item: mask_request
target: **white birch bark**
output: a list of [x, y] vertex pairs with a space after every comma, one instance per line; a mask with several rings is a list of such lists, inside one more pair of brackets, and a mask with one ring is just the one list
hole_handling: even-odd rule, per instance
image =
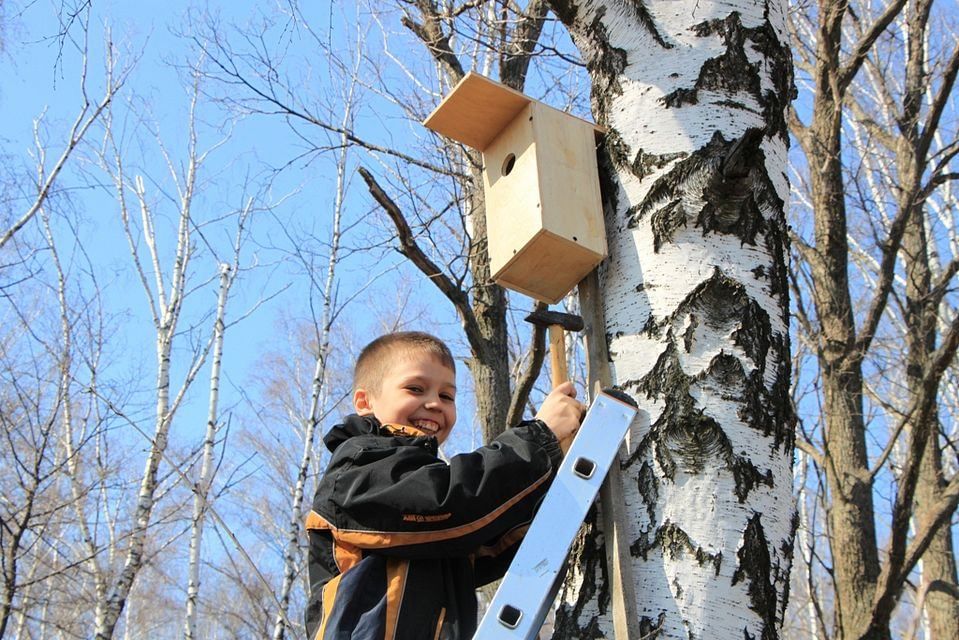
[[208, 415], [202, 451], [202, 459], [199, 477], [194, 487], [194, 496], [188, 564], [188, 578], [184, 637], [188, 640], [196, 638], [197, 615], [200, 583], [200, 572], [202, 541], [206, 511], [210, 503], [210, 489], [213, 481], [216, 441], [218, 430], [218, 409], [220, 374], [225, 330], [225, 315], [227, 298], [236, 272], [235, 266], [225, 263], [220, 265], [220, 284], [214, 325], [213, 350], [211, 365]]
[[[300, 547], [304, 520], [303, 508], [306, 486], [313, 458], [315, 436], [320, 419], [326, 393], [327, 364], [330, 351], [329, 339], [334, 319], [335, 278], [339, 255], [342, 216], [347, 179], [346, 175], [349, 141], [345, 135], [340, 136], [341, 149], [336, 166], [336, 186], [326, 276], [322, 293], [323, 301], [319, 325], [319, 337], [308, 411], [304, 417], [303, 448], [292, 493], [290, 516], [285, 548], [283, 582], [278, 596], [279, 608], [274, 624], [272, 640], [281, 640], [286, 636], [289, 625], [290, 596], [298, 574], [303, 570]], [[346, 108], [342, 124], [344, 129], [350, 128], [353, 116], [353, 93], [358, 75], [354, 72], [345, 103]]]
[[[603, 174], [610, 256], [600, 271], [613, 380], [637, 399], [642, 413], [628, 436], [628, 458], [622, 461], [640, 634], [663, 638], [778, 638], [783, 616], [796, 520], [791, 477], [793, 418], [789, 402], [788, 300], [785, 271], [786, 133], [784, 109], [792, 93], [791, 65], [785, 43], [784, 2], [678, 0], [641, 3], [587, 1], [551, 3], [582, 53], [591, 76], [594, 117], [607, 129]], [[557, 619], [555, 637], [610, 637], [609, 595], [602, 581], [602, 553], [586, 543], [573, 570]]]
[[[195, 111], [199, 93], [195, 85], [188, 120], [189, 152], [182, 177], [169, 155], [166, 159], [179, 198], [174, 253], [169, 270], [164, 269], [154, 225], [154, 215], [142, 176], [136, 176], [132, 185], [128, 184], [124, 171], [122, 152], [116, 147], [108, 112], [106, 146], [113, 151], [112, 166], [107, 167], [115, 184], [121, 217], [134, 266], [144, 290], [153, 319], [156, 343], [156, 361], [154, 429], [132, 515], [132, 529], [126, 533], [126, 549], [122, 568], [113, 580], [104, 598], [98, 598], [94, 619], [96, 640], [107, 640], [112, 637], [138, 574], [144, 563], [152, 515], [157, 501], [158, 471], [167, 451], [169, 432], [176, 411], [210, 352], [212, 339], [196, 354], [183, 379], [175, 389], [171, 381], [171, 355], [187, 291], [188, 269], [194, 250], [192, 242], [192, 205], [198, 171], [210, 150], [199, 153], [196, 130]], [[127, 205], [126, 193], [131, 189], [139, 207], [139, 229], [149, 262], [146, 266]], [[152, 285], [147, 274], [153, 275]]]
[[[71, 508], [75, 515], [75, 523], [86, 558], [82, 563], [92, 577], [96, 602], [103, 602], [107, 588], [107, 574], [97, 559], [101, 551], [95, 531], [90, 527], [86, 494], [89, 490], [89, 479], [84, 472], [80, 443], [87, 439], [87, 433], [77, 433], [75, 426], [74, 409], [77, 405], [77, 399], [71, 392], [75, 373], [73, 363], [74, 348], [73, 343], [75, 317], [71, 317], [71, 305], [68, 299], [67, 276], [63, 267], [48, 214], [44, 206], [40, 206], [38, 211], [57, 282], [56, 287], [59, 316], [60, 341], [58, 403], [61, 407], [62, 436], [61, 440], [64, 451], [65, 478], [70, 497]], [[42, 178], [43, 154], [36, 131], [35, 138], [39, 156], [38, 169]], [[115, 540], [111, 539], [110, 550], [114, 549]], [[104, 490], [102, 482], [99, 489]]]

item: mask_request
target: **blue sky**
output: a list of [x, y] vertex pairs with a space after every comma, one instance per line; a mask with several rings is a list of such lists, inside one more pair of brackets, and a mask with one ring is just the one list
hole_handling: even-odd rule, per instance
[[[257, 309], [227, 332], [221, 408], [238, 408], [245, 396], [255, 404], [253, 379], [259, 377], [264, 355], [287, 347], [289, 335], [282, 335], [291, 320], [309, 321], [311, 313], [309, 286], [301, 265], [289, 260], [290, 235], [327, 237], [335, 188], [334, 153], [304, 153], [310, 145], [336, 142], [312, 126], [300, 126], [298, 132], [311, 137], [305, 142], [278, 116], [235, 117], [214, 101], [224, 87], [206, 81], [199, 104], [198, 145], [201, 150], [220, 143], [231, 126], [230, 139], [210, 154], [194, 206], [199, 220], [212, 220], [240, 207], [252, 196], [273, 211], [254, 220], [240, 263], [249, 268], [233, 288], [227, 320]], [[225, 35], [235, 36], [233, 25], [263, 27], [264, 44], [281, 53], [305, 104], [323, 114], [325, 104], [338, 100], [327, 58], [308, 48], [310, 35], [280, 19], [261, 17], [274, 7], [254, 2], [225, 3], [205, 14], [188, 1], [161, 3], [95, 2], [90, 19], [87, 93], [95, 101], [103, 95], [106, 33], [112, 40], [119, 68], [135, 64], [114, 107], [115, 134], [120, 138], [129, 175], [142, 174], [155, 212], [161, 253], [171, 257], [177, 200], [157, 137], [177, 164], [182, 164], [187, 146], [186, 117], [190, 102], [189, 65], [200, 57], [188, 38], [191, 29], [202, 28], [202, 16], [216, 14]], [[154, 342], [143, 291], [132, 268], [129, 251], [119, 223], [115, 193], [106, 174], [96, 166], [95, 155], [103, 140], [101, 127], [95, 127], [68, 164], [60, 185], [64, 219], [73, 218], [81, 244], [92, 258], [108, 316], [112, 318], [107, 359], [117, 378], [142, 383], [145, 403], [154, 375]], [[80, 108], [79, 65], [82, 30], [74, 23], [66, 40], [57, 37], [56, 2], [6, 3], [5, 63], [0, 74], [0, 113], [4, 151], [30, 171], [34, 119], [43, 114], [41, 132], [52, 158], [62, 150], [64, 134]], [[382, 322], [404, 304], [413, 323], [451, 339], [460, 356], [467, 355], [452, 308], [393, 251], [383, 245], [373, 252], [349, 252], [338, 270], [340, 299], [367, 285], [371, 274], [387, 272], [356, 297], [341, 319], [358, 347], [382, 330]], [[202, 284], [184, 310], [186, 320], [197, 320], [206, 331], [215, 295], [216, 259], [203, 245], [208, 242], [224, 255], [232, 239], [232, 225], [211, 222], [192, 267], [193, 282]], [[359, 106], [359, 126], [377, 143], [394, 145], [415, 156], [419, 151], [415, 137], [430, 135], [419, 126], [407, 123], [386, 102], [367, 96]], [[350, 184], [344, 218], [353, 226], [343, 239], [347, 250], [385, 239], [386, 222], [357, 178]], [[176, 423], [188, 439], [197, 437], [206, 415], [206, 367]], [[319, 38], [338, 48], [358, 36], [342, 26], [329, 29], [329, 20], [350, 24], [325, 2], [310, 18]], [[451, 449], [470, 448], [479, 442], [470, 428], [472, 404], [465, 366], [459, 368], [461, 419]], [[87, 269], [71, 238], [73, 226], [59, 226], [75, 274]], [[314, 240], [311, 245], [321, 281], [326, 267], [326, 249]], [[349, 175], [360, 161], [376, 170], [375, 158], [352, 151]], [[174, 366], [177, 379], [185, 373], [183, 345]], [[12, 209], [19, 212], [31, 194], [25, 182], [22, 204]]]

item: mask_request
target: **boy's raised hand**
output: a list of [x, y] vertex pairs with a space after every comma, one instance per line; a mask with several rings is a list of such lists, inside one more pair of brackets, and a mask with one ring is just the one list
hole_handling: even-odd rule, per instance
[[574, 385], [570, 382], [564, 382], [553, 390], [546, 398], [535, 417], [544, 422], [557, 438], [564, 453], [565, 454], [572, 442], [573, 436], [580, 425], [585, 409], [584, 405], [576, 400], [576, 391]]

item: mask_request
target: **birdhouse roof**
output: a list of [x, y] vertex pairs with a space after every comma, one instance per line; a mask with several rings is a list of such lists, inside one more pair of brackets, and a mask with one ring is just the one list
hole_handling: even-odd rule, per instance
[[[505, 85], [470, 71], [460, 81], [453, 90], [424, 121], [424, 125], [442, 135], [483, 151], [516, 116], [526, 106], [537, 101]], [[564, 114], [572, 120], [589, 126], [601, 132], [603, 128], [569, 114]]]

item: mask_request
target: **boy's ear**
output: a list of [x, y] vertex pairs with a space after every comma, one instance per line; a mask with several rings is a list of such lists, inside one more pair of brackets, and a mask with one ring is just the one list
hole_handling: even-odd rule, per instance
[[372, 395], [365, 389], [359, 388], [354, 392], [353, 399], [353, 403], [354, 409], [358, 415], [364, 416], [373, 414], [372, 401]]

